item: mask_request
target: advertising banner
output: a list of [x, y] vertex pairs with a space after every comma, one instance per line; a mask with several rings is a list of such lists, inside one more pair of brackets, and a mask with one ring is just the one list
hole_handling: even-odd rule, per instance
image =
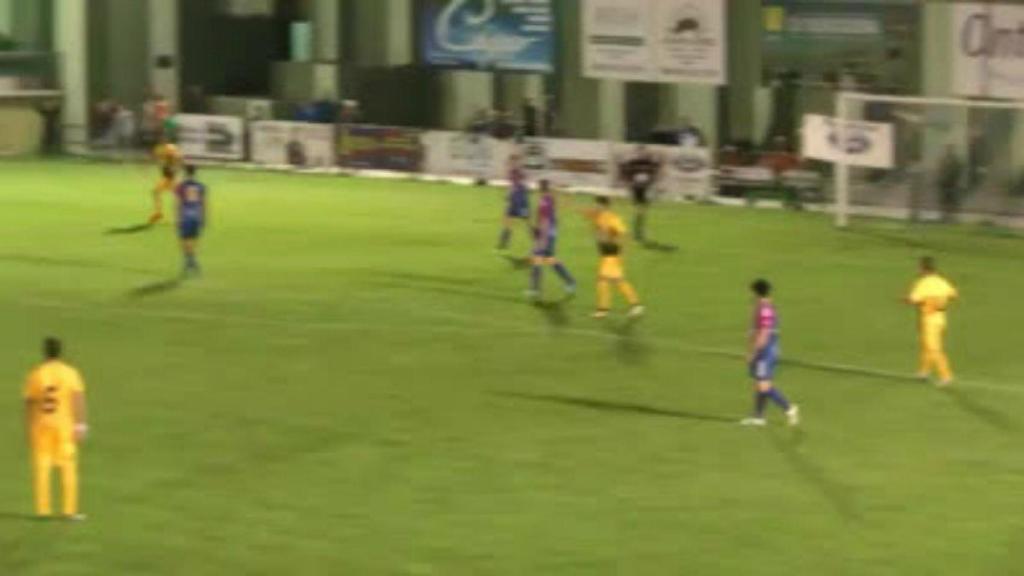
[[820, 115], [808, 114], [804, 116], [802, 153], [804, 157], [836, 163], [843, 163], [853, 166], [880, 168], [892, 168], [894, 164], [894, 132], [891, 124], [859, 121], [841, 121], [834, 118]]
[[363, 125], [349, 125], [341, 128], [338, 141], [338, 164], [347, 168], [377, 170], [386, 170], [410, 172], [419, 172], [423, 169], [424, 151], [420, 131], [406, 128]]
[[557, 186], [567, 186], [587, 188], [608, 188], [614, 184], [615, 175], [612, 144], [600, 141], [533, 138], [524, 141], [520, 148], [527, 174], [532, 180], [547, 179]]
[[953, 78], [954, 92], [960, 95], [1015, 99], [1024, 99], [1024, 39], [1024, 6], [1008, 4], [957, 3], [952, 5], [953, 14], [950, 40], [954, 50], [953, 67]]
[[425, 151], [424, 172], [437, 175], [469, 177], [488, 180], [501, 179], [507, 176], [508, 159], [515, 147], [513, 143], [496, 139], [489, 136], [462, 132], [431, 131], [423, 133], [422, 140]]
[[178, 143], [185, 157], [230, 160], [242, 160], [245, 152], [245, 131], [243, 119], [237, 117], [184, 114], [180, 114], [175, 117], [177, 125]]
[[294, 122], [261, 121], [250, 123], [250, 145], [252, 161], [260, 164], [278, 166], [291, 166], [303, 168], [323, 168], [335, 165], [334, 141], [334, 127], [329, 125]]
[[[709, 149], [705, 148], [672, 146], [646, 146], [648, 151], [660, 157], [663, 163], [662, 171], [654, 186], [660, 199], [669, 200], [695, 200], [707, 198], [712, 193], [712, 157]], [[617, 179], [619, 167], [636, 154], [636, 144], [616, 144], [615, 148], [614, 173]], [[616, 186], [625, 186], [620, 182], [616, 182]]]
[[433, 0], [423, 3], [420, 34], [422, 59], [426, 64], [434, 66], [494, 70], [507, 70], [549, 73], [553, 71], [554, 35], [554, 22], [550, 0]]
[[585, 77], [668, 83], [686, 82], [721, 85], [726, 83], [726, 37], [724, 0], [582, 0], [581, 27], [583, 69]]

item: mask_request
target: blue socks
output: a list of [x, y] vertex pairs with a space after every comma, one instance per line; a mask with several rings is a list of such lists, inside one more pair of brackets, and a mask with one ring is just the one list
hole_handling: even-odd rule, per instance
[[533, 265], [531, 270], [530, 285], [530, 289], [535, 292], [539, 293], [540, 289], [541, 280], [542, 274], [542, 270], [541, 265]]
[[766, 395], [774, 402], [784, 411], [788, 411], [790, 408], [790, 404], [783, 394], [777, 389], [773, 387]]
[[553, 266], [555, 271], [564, 282], [568, 286], [572, 287], [576, 285], [575, 280], [563, 263], [559, 262]]
[[504, 228], [501, 233], [498, 245], [498, 249], [506, 249], [511, 239], [512, 231], [510, 228]]
[[768, 397], [768, 394], [757, 391], [755, 393], [755, 404], [754, 415], [758, 418], [764, 417], [763, 416]]
[[754, 415], [759, 418], [763, 417], [765, 407], [769, 399], [779, 406], [782, 410], [788, 412], [791, 407], [790, 403], [780, 391], [773, 387], [772, 389], [766, 392], [755, 391], [755, 406]]

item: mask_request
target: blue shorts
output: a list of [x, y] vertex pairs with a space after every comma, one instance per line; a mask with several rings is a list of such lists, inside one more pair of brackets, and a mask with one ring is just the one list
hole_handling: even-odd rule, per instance
[[554, 258], [556, 254], [557, 236], [550, 236], [546, 241], [537, 243], [533, 251], [533, 256], [545, 258]]
[[506, 216], [510, 218], [523, 219], [529, 219], [530, 215], [529, 205], [510, 203], [506, 211]]
[[184, 220], [179, 223], [178, 230], [179, 238], [183, 240], [190, 240], [198, 238], [200, 236], [203, 226], [202, 220]]
[[774, 351], [760, 353], [749, 365], [749, 371], [750, 377], [757, 381], [770, 381], [774, 379], [775, 372], [779, 361], [779, 355]]

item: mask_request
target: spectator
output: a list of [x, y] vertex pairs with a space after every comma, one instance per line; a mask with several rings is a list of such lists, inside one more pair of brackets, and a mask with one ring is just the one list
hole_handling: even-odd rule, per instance
[[705, 137], [700, 129], [693, 125], [689, 117], [682, 117], [679, 128], [677, 131], [677, 143], [682, 147], [704, 147], [706, 143]]
[[548, 95], [545, 100], [543, 132], [545, 136], [554, 136], [557, 131], [557, 102], [554, 95]]
[[963, 170], [962, 163], [958, 157], [954, 145], [947, 145], [944, 157], [940, 160], [938, 180], [940, 195], [940, 207], [944, 221], [949, 222], [954, 221], [962, 203], [962, 197], [961, 178]]
[[163, 135], [163, 131], [166, 120], [171, 116], [171, 106], [169, 101], [165, 97], [149, 88], [148, 95], [143, 105], [141, 133], [143, 144], [147, 146], [153, 145], [160, 140]]
[[338, 120], [342, 125], [355, 124], [361, 120], [362, 112], [360, 104], [357, 100], [348, 99], [343, 101], [342, 102]]
[[522, 108], [522, 120], [523, 132], [526, 137], [535, 137], [539, 135], [540, 128], [539, 123], [539, 119], [540, 112], [538, 108], [531, 98], [526, 98], [523, 103]]

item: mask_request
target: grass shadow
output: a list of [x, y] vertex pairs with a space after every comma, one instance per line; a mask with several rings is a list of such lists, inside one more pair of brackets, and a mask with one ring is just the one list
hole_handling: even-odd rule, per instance
[[617, 337], [612, 341], [613, 350], [620, 359], [629, 364], [639, 364], [645, 362], [651, 352], [651, 346], [637, 337], [636, 329], [642, 319], [638, 317], [627, 317], [621, 323], [609, 324], [608, 331]]
[[131, 290], [128, 295], [132, 298], [143, 298], [161, 295], [175, 290], [181, 287], [183, 280], [179, 277], [151, 283], [140, 286]]
[[564, 304], [570, 299], [566, 297], [557, 301], [538, 301], [534, 303], [534, 308], [538, 310], [546, 321], [552, 326], [558, 328], [566, 326], [571, 322], [568, 314], [565, 309]]
[[801, 448], [806, 438], [806, 434], [801, 428], [767, 429], [770, 441], [778, 453], [782, 456], [793, 471], [807, 484], [814, 488], [845, 521], [861, 521], [861, 515], [855, 506], [851, 488], [829, 477], [825, 470], [802, 452]]
[[[852, 227], [844, 229], [844, 233], [860, 236], [864, 238], [897, 247], [914, 249], [919, 251], [933, 253], [938, 253], [943, 251], [940, 247], [917, 238], [910, 237], [904, 234], [892, 232], [866, 226], [864, 227]], [[914, 226], [923, 226], [919, 223]], [[911, 229], [907, 229], [908, 234]]]
[[513, 269], [519, 271], [528, 269], [531, 265], [531, 257], [519, 257], [508, 255], [503, 255], [503, 257], [510, 265]]
[[942, 390], [961, 411], [1002, 432], [1012, 432], [1016, 427], [1012, 420], [1004, 413], [978, 402], [964, 391], [955, 387]]
[[5, 522], [44, 522], [53, 521], [55, 518], [39, 516], [29, 513], [7, 512], [0, 512], [0, 523]]
[[143, 223], [143, 224], [121, 227], [116, 227], [110, 228], [105, 231], [105, 235], [121, 235], [141, 233], [153, 229], [154, 225], [150, 223]]
[[784, 358], [779, 363], [784, 366], [789, 366], [802, 369], [830, 373], [842, 374], [859, 376], [882, 380], [901, 382], [907, 384], [921, 385], [921, 380], [914, 375], [908, 374], [901, 374], [852, 366], [847, 366], [835, 364], [828, 364], [789, 358]]
[[0, 254], [0, 262], [5, 262], [45, 267], [58, 267], [84, 269], [103, 269], [144, 274], [152, 273], [152, 270], [107, 264], [102, 262], [78, 259], [61, 258], [24, 254]]
[[468, 297], [481, 300], [522, 303], [523, 299], [510, 296], [504, 293], [493, 292], [474, 287], [479, 284], [481, 280], [471, 279], [462, 279], [437, 275], [387, 271], [372, 271], [368, 283], [381, 288], [408, 290], [431, 293]]
[[691, 412], [665, 409], [634, 403], [610, 401], [568, 396], [498, 391], [490, 394], [511, 399], [531, 402], [552, 404], [587, 410], [679, 419], [703, 422], [736, 424], [737, 419], [729, 417]]
[[651, 251], [665, 253], [671, 253], [679, 251], [679, 246], [651, 240], [638, 242], [643, 249]]

